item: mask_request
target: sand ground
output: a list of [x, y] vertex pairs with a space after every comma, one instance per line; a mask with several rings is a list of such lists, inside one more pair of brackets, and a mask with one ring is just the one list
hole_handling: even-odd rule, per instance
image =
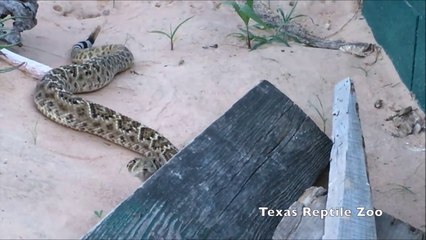
[[[38, 26], [23, 33], [23, 47], [11, 49], [24, 56], [53, 67], [69, 63], [69, 48], [78, 41], [82, 40], [99, 24], [103, 28], [96, 44], [119, 43], [127, 45], [135, 55], [135, 64], [131, 71], [123, 72], [106, 89], [83, 96], [128, 115], [161, 132], [181, 149], [262, 79], [269, 80], [297, 104], [323, 129], [324, 124], [313, 106], [320, 107], [319, 99], [324, 107], [323, 115], [327, 117], [325, 133], [331, 135], [331, 112], [334, 84], [348, 76], [353, 79], [357, 93], [368, 161], [369, 173], [375, 206], [425, 231], [425, 133], [401, 138], [391, 137], [392, 126], [383, 120], [394, 113], [388, 107], [418, 107], [401, 80], [385, 52], [376, 64], [370, 67], [364, 64], [373, 58], [359, 58], [337, 51], [309, 48], [294, 44], [290, 47], [274, 44], [249, 52], [241, 41], [227, 35], [238, 30], [241, 21], [231, 8], [218, 1], [116, 1], [114, 7], [112, 1], [39, 1]], [[136, 189], [141, 183], [126, 172], [125, 164], [137, 154], [96, 137], [68, 129], [48, 120], [35, 110], [32, 99], [36, 81], [17, 70], [0, 76], [0, 238], [79, 238], [100, 220], [93, 211], [103, 211], [101, 218]], [[312, 26], [316, 31], [325, 35], [333, 33], [352, 17], [357, 8], [357, 2], [341, 1], [301, 1], [295, 12], [309, 15], [317, 25]], [[359, 15], [334, 37], [353, 41], [376, 42], [365, 20]], [[175, 51], [170, 51], [168, 42], [163, 36], [147, 33], [152, 30], [167, 30], [170, 23], [175, 25], [189, 16], [195, 16], [179, 30]], [[374, 102], [378, 99], [384, 100], [384, 109], [375, 109]], [[288, 2], [274, 2], [286, 10], [290, 8]], [[0, 68], [8, 65], [0, 62]], [[216, 44], [218, 48], [207, 47]]]

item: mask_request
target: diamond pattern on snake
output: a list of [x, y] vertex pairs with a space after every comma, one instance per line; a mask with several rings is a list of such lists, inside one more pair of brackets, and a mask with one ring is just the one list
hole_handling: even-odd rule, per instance
[[104, 106], [89, 101], [75, 95], [75, 94], [95, 91], [104, 87], [109, 84], [117, 73], [127, 70], [133, 65], [134, 58], [132, 53], [123, 45], [114, 44], [97, 47], [91, 47], [100, 31], [99, 25], [85, 41], [81, 41], [73, 46], [71, 53], [72, 64], [63, 66], [50, 70], [36, 86], [34, 101], [38, 110], [47, 117], [55, 122], [78, 131], [86, 132], [100, 137], [141, 154], [141, 156], [130, 161], [127, 165], [128, 171], [143, 182], [177, 153], [177, 148], [166, 138], [156, 131], [132, 119]]

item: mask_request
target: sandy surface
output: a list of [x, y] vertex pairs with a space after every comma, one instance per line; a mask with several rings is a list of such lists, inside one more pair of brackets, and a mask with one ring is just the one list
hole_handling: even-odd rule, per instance
[[[244, 47], [244, 43], [227, 35], [236, 31], [241, 22], [232, 9], [216, 1], [197, 2], [157, 1], [116, 1], [114, 9], [111, 1], [41, 1], [38, 15], [38, 26], [22, 34], [24, 47], [12, 50], [22, 55], [53, 67], [68, 63], [70, 46], [83, 39], [99, 24], [103, 29], [96, 44], [117, 43], [126, 44], [135, 55], [134, 74], [129, 71], [119, 75], [107, 88], [84, 97], [126, 114], [161, 132], [181, 149], [262, 79], [269, 80], [297, 104], [322, 128], [324, 124], [312, 105], [319, 107], [318, 96], [324, 107], [324, 116], [328, 117], [325, 133], [331, 135], [331, 110], [334, 84], [348, 76], [354, 80], [357, 93], [368, 161], [369, 171], [375, 206], [421, 229], [425, 230], [425, 134], [396, 139], [388, 133], [394, 129], [384, 119], [393, 114], [389, 107], [417, 106], [402, 82], [385, 52], [376, 64], [370, 67], [363, 65], [374, 58], [359, 58], [336, 51], [309, 48], [292, 44], [291, 48], [280, 45], [272, 45], [250, 52]], [[100, 220], [93, 212], [103, 210], [102, 217], [135, 190], [141, 183], [126, 172], [125, 165], [136, 154], [97, 137], [67, 129], [48, 120], [35, 110], [32, 99], [36, 81], [17, 70], [0, 76], [0, 238], [79, 238]], [[308, 15], [318, 24], [315, 31], [326, 35], [334, 32], [352, 17], [357, 7], [356, 3], [345, 1], [299, 2], [296, 12]], [[354, 41], [375, 42], [370, 29], [361, 15], [334, 37]], [[170, 51], [168, 42], [163, 36], [147, 33], [152, 30], [167, 30], [170, 23], [174, 25], [192, 15], [196, 16], [180, 28], [175, 51]], [[384, 99], [384, 109], [377, 109], [373, 106], [376, 99]], [[283, 9], [289, 9], [288, 2], [280, 2]], [[218, 43], [218, 48], [202, 48]], [[0, 62], [0, 68], [8, 65]]]

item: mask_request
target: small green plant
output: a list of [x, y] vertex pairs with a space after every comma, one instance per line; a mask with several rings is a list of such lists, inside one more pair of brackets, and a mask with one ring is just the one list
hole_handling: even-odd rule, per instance
[[[290, 47], [289, 43], [288, 43], [290, 36], [289, 36], [283, 31], [281, 31], [280, 26], [282, 26], [290, 23], [290, 22], [296, 18], [303, 17], [307, 17], [306, 15], [298, 14], [300, 15], [293, 16], [294, 11], [297, 5], [297, 0], [292, 6], [292, 7], [288, 14], [287, 14], [280, 8], [276, 10], [279, 14], [281, 21], [281, 23], [277, 26], [272, 26], [272, 29], [274, 29], [274, 33], [266, 38], [262, 39], [264, 41], [258, 41], [258, 42], [253, 49], [255, 49], [265, 44], [268, 44], [274, 42], [282, 43], [289, 47]], [[297, 38], [292, 40], [297, 41]]]
[[[286, 46], [290, 46], [288, 43], [286, 38], [283, 38], [282, 34], [275, 34], [268, 36], [259, 36], [254, 34], [250, 31], [246, 32], [246, 30], [240, 29], [241, 33], [231, 33], [230, 35], [234, 36], [242, 40], [247, 41], [248, 47], [249, 49], [250, 47], [250, 51], [254, 50], [265, 44], [268, 44], [274, 42], [282, 43], [286, 45]], [[250, 39], [250, 43], [249, 44], [248, 39]]]
[[176, 39], [175, 40], [175, 35], [177, 31], [184, 23], [188, 21], [195, 16], [191, 16], [183, 21], [172, 31], [172, 27], [170, 24], [170, 28], [169, 33], [168, 33], [161, 31], [150, 31], [150, 33], [154, 33], [161, 34], [167, 36], [170, 40], [170, 50], [174, 51], [174, 43]]
[[257, 23], [264, 28], [264, 29], [269, 28], [268, 24], [264, 23], [256, 13], [254, 12], [253, 7], [253, 0], [246, 0], [245, 4], [241, 5], [234, 1], [230, 2], [227, 2], [227, 4], [232, 6], [245, 25], [245, 29], [239, 29], [244, 33], [236, 33], [230, 34], [236, 36], [239, 38], [245, 39], [248, 49], [252, 49], [251, 41], [254, 40], [261, 40], [262, 37], [258, 37], [251, 33], [249, 29], [249, 25], [250, 19], [252, 19]]
[[[296, 18], [303, 17], [308, 17], [301, 14], [294, 16], [294, 11], [297, 5], [297, 1], [293, 4], [291, 9], [287, 14], [281, 9], [276, 10], [279, 14], [281, 21], [280, 23], [267, 23], [263, 22], [261, 18], [254, 12], [253, 7], [253, 0], [247, 0], [244, 5], [240, 5], [234, 1], [232, 2], [228, 2], [234, 9], [236, 13], [240, 16], [245, 25], [245, 29], [240, 29], [241, 33], [233, 33], [229, 34], [243, 40], [247, 42], [247, 46], [250, 50], [254, 50], [258, 48], [263, 45], [275, 42], [282, 43], [289, 47], [288, 41], [290, 37], [286, 33], [282, 31], [281, 26], [289, 23]], [[249, 23], [251, 19], [257, 23], [253, 26], [260, 30], [269, 31], [269, 35], [260, 36], [253, 34], [249, 29]], [[272, 32], [268, 30], [274, 30]], [[294, 41], [298, 41], [295, 38]]]
[[307, 17], [306, 15], [298, 14], [300, 15], [293, 16], [293, 14], [298, 2], [296, 1], [293, 5], [291, 9], [287, 15], [281, 8], [277, 9], [277, 11], [280, 15], [282, 23], [282, 24], [286, 24], [290, 23], [293, 19], [301, 17]]
[[315, 95], [320, 106], [321, 110], [320, 112], [319, 108], [315, 105], [311, 103], [313, 102], [308, 101], [310, 106], [314, 108], [317, 113], [320, 117], [323, 123], [323, 132], [327, 131], [326, 130], [326, 123], [328, 119], [325, 116], [325, 112], [323, 107], [322, 102], [319, 97], [318, 95]]
[[103, 210], [98, 211], [96, 210], [95, 209], [94, 214], [100, 219], [101, 219], [103, 214]]

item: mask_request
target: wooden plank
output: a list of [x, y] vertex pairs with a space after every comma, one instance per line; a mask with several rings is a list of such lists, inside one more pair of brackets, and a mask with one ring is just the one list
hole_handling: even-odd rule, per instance
[[364, 143], [358, 111], [358, 105], [356, 99], [354, 86], [351, 80], [347, 78], [336, 85], [334, 92], [333, 121], [333, 128], [332, 133], [333, 145], [331, 156], [327, 205], [327, 209], [331, 215], [334, 211], [334, 216], [329, 216], [325, 218], [324, 239], [376, 239], [376, 229], [374, 216], [362, 216], [358, 213], [362, 207], [364, 211], [373, 210], [370, 186], [368, 180]]
[[321, 131], [309, 117], [287, 97], [267, 81], [263, 81], [234, 104], [230, 109], [190, 143], [102, 221], [83, 237], [83, 239], [127, 238], [140, 239], [156, 238], [179, 239], [271, 238], [281, 218], [277, 217], [262, 216], [259, 206], [271, 209], [287, 209], [303, 192], [306, 188], [310, 187], [323, 169], [327, 166], [332, 143], [328, 137]]
[[324, 231], [324, 218], [305, 213], [307, 208], [311, 214], [315, 210], [322, 210], [326, 208], [327, 191], [322, 187], [309, 187], [299, 199], [290, 206], [289, 210], [296, 212], [291, 212], [294, 216], [287, 216], [282, 218], [274, 233], [273, 238], [278, 240], [283, 239], [308, 239], [313, 240], [322, 238]]

